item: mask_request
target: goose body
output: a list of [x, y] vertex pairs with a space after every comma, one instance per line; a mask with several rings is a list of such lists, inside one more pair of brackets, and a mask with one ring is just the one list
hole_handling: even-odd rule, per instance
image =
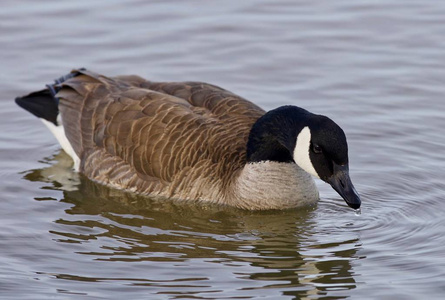
[[[43, 120], [55, 135], [65, 151], [73, 158], [75, 169], [93, 180], [109, 186], [151, 196], [181, 200], [204, 201], [250, 209], [283, 209], [314, 203], [320, 198], [311, 174], [330, 183], [345, 199], [350, 206], [357, 207], [360, 201], [347, 174], [347, 146], [343, 131], [332, 121], [325, 117], [312, 114], [298, 107], [285, 106], [267, 113], [255, 104], [216, 86], [199, 82], [165, 83], [151, 82], [137, 76], [106, 77], [80, 68], [71, 72], [43, 90], [15, 100], [19, 105]], [[319, 156], [311, 154], [314, 137], [310, 135], [319, 131], [327, 147], [333, 146], [338, 153], [325, 149], [334, 163], [316, 164]], [[337, 186], [329, 181], [341, 173], [344, 180], [338, 179]], [[338, 188], [348, 195], [345, 197]]]

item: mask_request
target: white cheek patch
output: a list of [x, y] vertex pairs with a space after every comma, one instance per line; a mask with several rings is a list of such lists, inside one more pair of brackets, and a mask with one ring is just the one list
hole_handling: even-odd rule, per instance
[[320, 178], [315, 169], [310, 159], [309, 153], [310, 149], [311, 135], [309, 127], [305, 126], [300, 132], [297, 137], [296, 145], [294, 150], [293, 157], [297, 165], [310, 174], [318, 178]]

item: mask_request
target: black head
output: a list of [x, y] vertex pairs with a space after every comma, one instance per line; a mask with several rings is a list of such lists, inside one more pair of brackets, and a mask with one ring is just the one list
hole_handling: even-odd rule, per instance
[[[320, 115], [312, 115], [307, 122], [307, 126], [302, 129], [297, 137], [297, 145], [304, 148], [302, 149], [295, 148], [294, 153], [303, 156], [303, 153], [298, 153], [298, 151], [303, 152], [309, 151], [309, 158], [312, 165], [316, 172], [316, 174], [314, 174], [324, 181], [327, 181], [333, 174], [334, 165], [348, 165], [348, 147], [346, 137], [342, 129], [337, 124], [327, 117]], [[303, 138], [306, 139], [304, 145], [300, 142], [298, 140]], [[309, 144], [307, 144], [307, 140], [309, 140]]]
[[361, 204], [361, 200], [352, 183], [349, 174], [348, 147], [346, 137], [342, 129], [334, 122], [325, 116], [312, 114], [307, 120], [307, 125], [299, 132], [293, 154], [295, 162], [306, 171], [328, 183], [339, 193], [350, 207], [357, 209]]
[[294, 162], [307, 172], [330, 184], [344, 199], [351, 208], [359, 208], [361, 203], [360, 199], [349, 177], [348, 147], [346, 137], [343, 131], [337, 124], [327, 117], [313, 114], [303, 109], [292, 106], [284, 106], [269, 112], [258, 121], [253, 127], [249, 137], [248, 150], [248, 161], [271, 160], [286, 162]]

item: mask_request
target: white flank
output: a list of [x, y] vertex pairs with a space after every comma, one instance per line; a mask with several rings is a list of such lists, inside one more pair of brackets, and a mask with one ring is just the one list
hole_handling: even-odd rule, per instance
[[48, 121], [44, 119], [40, 119], [49, 129], [53, 134], [56, 138], [63, 149], [73, 160], [74, 161], [74, 165], [73, 167], [75, 171], [79, 171], [80, 161], [79, 157], [78, 157], [67, 138], [64, 132], [64, 127], [61, 125], [57, 126], [51, 122]]
[[314, 167], [311, 161], [309, 154], [310, 149], [311, 135], [309, 127], [305, 126], [298, 135], [295, 148], [293, 153], [294, 161], [304, 170], [315, 177], [320, 178]]

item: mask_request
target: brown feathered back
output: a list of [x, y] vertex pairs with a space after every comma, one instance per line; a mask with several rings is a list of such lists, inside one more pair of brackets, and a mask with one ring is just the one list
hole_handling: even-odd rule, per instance
[[80, 171], [92, 179], [118, 188], [127, 189], [140, 193], [182, 199], [211, 200], [223, 203], [232, 180], [246, 163], [246, 145], [250, 129], [256, 120], [266, 112], [252, 103], [216, 86], [197, 82], [173, 83], [159, 83], [147, 81], [137, 76], [124, 76], [109, 78], [87, 71], [76, 71], [81, 74], [66, 81], [57, 95], [60, 99], [59, 107], [66, 135], [74, 150], [81, 160]]

